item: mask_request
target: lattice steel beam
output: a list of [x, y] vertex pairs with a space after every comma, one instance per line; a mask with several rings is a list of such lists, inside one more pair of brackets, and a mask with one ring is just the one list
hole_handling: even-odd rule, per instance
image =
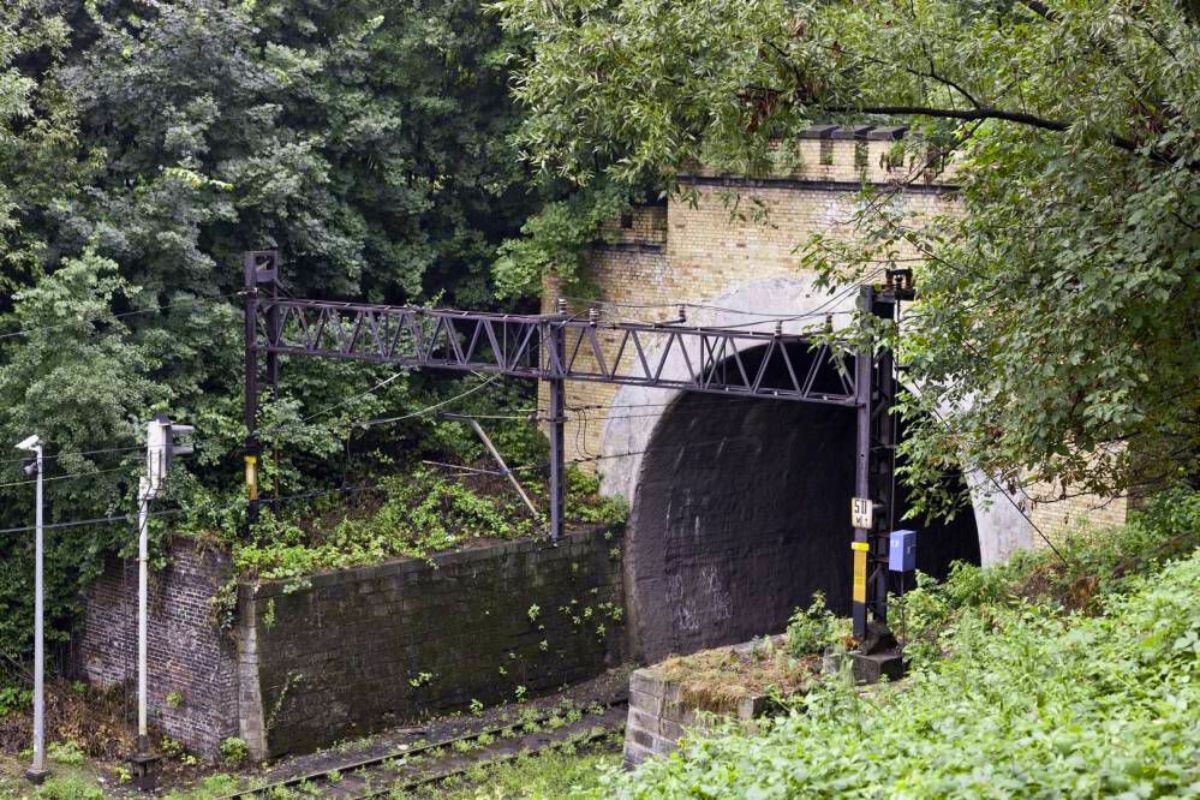
[[[544, 380], [590, 381], [848, 406], [859, 403], [854, 373], [839, 350], [800, 334], [646, 324], [608, 323], [576, 319], [568, 315], [520, 315], [296, 299], [259, 299], [261, 349], [268, 354], [332, 357], [424, 367], [497, 373]], [[549, 346], [556, 335], [560, 345]]]

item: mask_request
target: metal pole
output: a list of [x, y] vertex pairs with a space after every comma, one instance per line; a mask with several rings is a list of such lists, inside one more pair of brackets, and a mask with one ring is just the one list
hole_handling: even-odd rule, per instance
[[[888, 536], [896, 515], [894, 490], [895, 454], [898, 441], [896, 422], [893, 413], [897, 393], [893, 353], [886, 349], [876, 354], [874, 343], [868, 343], [859, 350], [856, 361], [856, 397], [857, 417], [855, 497], [857, 502], [865, 501], [871, 513], [856, 521], [853, 544], [852, 624], [854, 636], [862, 641], [868, 634], [868, 610], [876, 622], [886, 626], [888, 581], [887, 559]], [[862, 286], [858, 300], [859, 312], [894, 321], [900, 293], [892, 283], [889, 275], [889, 282], [882, 292], [872, 286]]]
[[[278, 353], [271, 349], [278, 346], [281, 338], [281, 315], [277, 302], [279, 297], [278, 266], [278, 254], [273, 254], [271, 276], [268, 285], [268, 300], [266, 314], [268, 351], [266, 357], [266, 372], [269, 389], [269, 397], [272, 404], [279, 399], [279, 388], [280, 358]], [[268, 501], [274, 509], [280, 493], [278, 441], [276, 437], [272, 436], [272, 478], [271, 482], [273, 501]]]
[[143, 478], [140, 485], [138, 522], [139, 540], [138, 560], [139, 564], [138, 607], [138, 748], [139, 754], [145, 754], [148, 750], [147, 706], [148, 702], [148, 648], [147, 637], [148, 621], [148, 520], [150, 493], [149, 478]]
[[244, 259], [244, 335], [245, 341], [244, 364], [244, 423], [247, 432], [244, 451], [246, 488], [248, 503], [248, 521], [251, 526], [257, 521], [259, 508], [257, 470], [261, 447], [257, 435], [256, 425], [258, 409], [258, 363], [257, 324], [258, 304], [257, 257], [255, 253], [246, 253]]
[[[894, 526], [896, 515], [894, 488], [895, 454], [897, 445], [896, 422], [893, 412], [896, 396], [893, 352], [886, 348], [877, 357], [875, 398], [873, 413], [877, 435], [875, 443], [873, 496], [877, 499], [880, 509], [876, 519], [871, 546], [871, 566], [869, 595], [875, 620], [887, 624], [887, 601], [889, 585], [888, 552], [890, 545], [889, 534]], [[874, 310], [879, 317], [893, 319], [895, 302], [885, 301]]]
[[[564, 527], [565, 484], [565, 437], [564, 433], [565, 411], [565, 385], [561, 376], [565, 370], [563, 362], [565, 351], [565, 328], [560, 324], [551, 322], [548, 329], [549, 361], [547, 365], [552, 376], [549, 380], [549, 411], [550, 477], [549, 496], [551, 541], [557, 543], [562, 536]], [[566, 314], [565, 302], [560, 299], [557, 303], [557, 310], [560, 315]]]
[[27, 775], [32, 782], [40, 782], [46, 774], [45, 761], [44, 636], [44, 547], [43, 484], [43, 449], [40, 444], [35, 447], [35, 468], [37, 473], [35, 505], [35, 626], [33, 759]]
[[564, 382], [560, 379], [550, 380], [550, 528], [552, 541], [557, 542], [563, 534], [565, 497], [564, 403]]
[[501, 472], [510, 482], [534, 517], [540, 520], [542, 516], [490, 438], [476, 419], [467, 415], [448, 413], [443, 413], [443, 418], [469, 422], [472, 427], [499, 466]]
[[[856, 385], [856, 412], [857, 416], [855, 497], [861, 499], [871, 499], [871, 416], [873, 388], [873, 347], [866, 345], [858, 351], [855, 363]], [[852, 617], [853, 635], [862, 641], [867, 635], [867, 576], [868, 570], [870, 527], [855, 526], [852, 546]], [[874, 302], [874, 287], [864, 286], [860, 293], [858, 302], [860, 311], [869, 312]]]

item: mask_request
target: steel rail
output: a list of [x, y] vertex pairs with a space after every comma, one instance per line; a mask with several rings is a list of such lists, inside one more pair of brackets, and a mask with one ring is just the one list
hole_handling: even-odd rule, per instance
[[[331, 783], [334, 775], [341, 776], [387, 766], [390, 761], [399, 771], [412, 767], [406, 762], [416, 757], [425, 756], [452, 748], [455, 744], [473, 742], [486, 736], [497, 737], [508, 731], [517, 731], [547, 722], [561, 712], [552, 707], [545, 712], [529, 719], [521, 719], [503, 724], [495, 724], [470, 732], [411, 747], [396, 748], [380, 755], [343, 762], [326, 769], [312, 770], [273, 782], [244, 789], [223, 796], [218, 800], [245, 800], [249, 798], [269, 797], [278, 790], [294, 788], [304, 784]], [[395, 781], [405, 780], [404, 789], [439, 781], [470, 768], [473, 764], [462, 769], [428, 774], [394, 775]], [[622, 698], [596, 704], [608, 711], [628, 705], [627, 699]], [[502, 756], [482, 763], [498, 763], [506, 759]], [[394, 791], [396, 787], [390, 786], [382, 794]], [[375, 797], [377, 793], [369, 793], [361, 797]]]

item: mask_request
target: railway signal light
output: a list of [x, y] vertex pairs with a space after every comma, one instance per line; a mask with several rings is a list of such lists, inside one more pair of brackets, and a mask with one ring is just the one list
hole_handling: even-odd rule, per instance
[[147, 425], [147, 475], [152, 499], [160, 491], [175, 457], [193, 454], [194, 450], [191, 442], [194, 426], [172, 422], [165, 414], [159, 414]]
[[146, 449], [146, 472], [139, 483], [138, 544], [139, 578], [138, 593], [138, 751], [130, 760], [138, 789], [153, 790], [157, 777], [157, 757], [148, 752], [149, 745], [147, 715], [148, 697], [148, 526], [150, 501], [159, 495], [174, 457], [192, 454], [191, 436], [194, 431], [194, 426], [174, 423], [165, 414], [159, 414], [147, 424]]

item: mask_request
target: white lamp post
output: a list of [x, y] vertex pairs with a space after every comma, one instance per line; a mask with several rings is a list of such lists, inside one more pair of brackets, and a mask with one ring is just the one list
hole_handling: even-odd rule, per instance
[[35, 525], [35, 625], [33, 758], [31, 767], [26, 771], [26, 776], [31, 782], [40, 783], [48, 773], [45, 764], [44, 691], [44, 596], [43, 573], [44, 551], [43, 528], [43, 453], [42, 442], [36, 434], [16, 444], [18, 449], [34, 453], [33, 462], [26, 467], [26, 472], [36, 474]]

